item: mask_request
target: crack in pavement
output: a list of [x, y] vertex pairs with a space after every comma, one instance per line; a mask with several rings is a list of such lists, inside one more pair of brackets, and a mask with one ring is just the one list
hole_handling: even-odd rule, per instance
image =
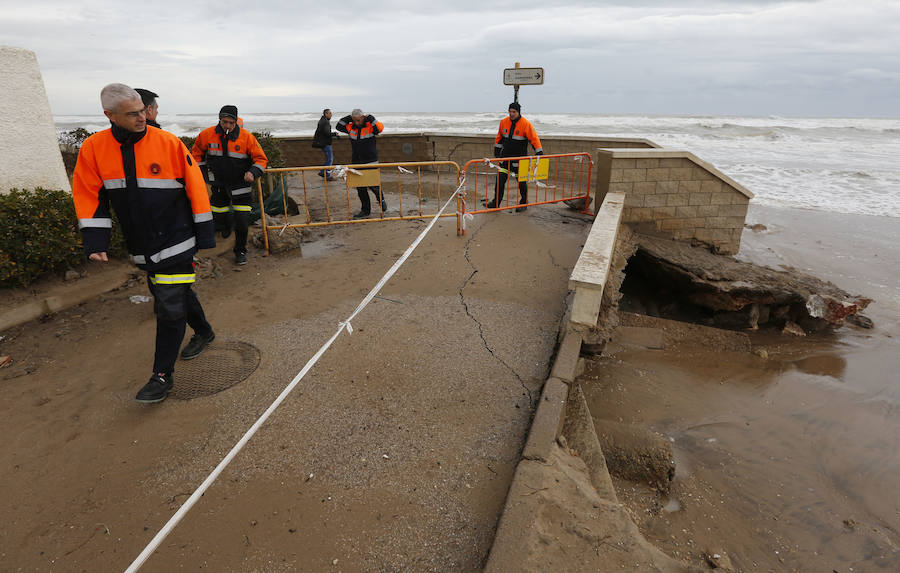
[[484, 223], [470, 236], [466, 243], [464, 254], [467, 264], [471, 267], [472, 271], [459, 287], [458, 294], [461, 303], [468, 317], [475, 322], [480, 337], [484, 347], [491, 355], [494, 358], [516, 377], [528, 397], [529, 403], [529, 408], [533, 408], [534, 398], [531, 390], [520, 375], [505, 361], [501, 357], [497, 356], [486, 339], [482, 323], [472, 314], [466, 301], [463, 292], [475, 275], [479, 272], [471, 260], [469, 252], [471, 243], [477, 235], [484, 227], [487, 223]]

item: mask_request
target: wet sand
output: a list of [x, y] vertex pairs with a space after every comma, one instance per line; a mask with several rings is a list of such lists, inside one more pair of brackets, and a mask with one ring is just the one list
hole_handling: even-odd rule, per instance
[[658, 431], [672, 440], [677, 473], [669, 496], [644, 485], [616, 479], [617, 490], [648, 539], [670, 555], [701, 566], [707, 554], [726, 555], [738, 571], [900, 571], [900, 388], [900, 280], [900, 223], [895, 219], [752, 207], [747, 222], [764, 224], [767, 231], [745, 230], [740, 258], [770, 265], [797, 268], [829, 280], [848, 291], [875, 299], [866, 313], [876, 322], [872, 331], [844, 325], [833, 333], [795, 338], [764, 330], [749, 333], [753, 350], [765, 350], [769, 357], [726, 349], [714, 341], [678, 339], [678, 324], [667, 324], [666, 350], [612, 345], [607, 356], [590, 362], [582, 378], [594, 418], [628, 423]]
[[[455, 220], [443, 220], [369, 308], [354, 323], [354, 334], [340, 339], [150, 559], [143, 571], [234, 571], [479, 570], [487, 554], [532, 414], [533, 400], [546, 377], [566, 299], [568, 277], [590, 223], [561, 207], [477, 217], [465, 238], [457, 238]], [[216, 260], [220, 277], [202, 279], [195, 288], [219, 337], [245, 340], [261, 349], [261, 366], [248, 380], [211, 397], [146, 406], [134, 403], [134, 393], [148, 379], [155, 323], [150, 304], [131, 305], [128, 296], [147, 293], [144, 282], [8, 332], [0, 348], [17, 362], [0, 372], [4, 399], [0, 405], [0, 517], [0, 571], [122, 571], [414, 238], [425, 223], [401, 221], [313, 231], [314, 247], [266, 258], [254, 251], [247, 266], [235, 269], [228, 251]]]

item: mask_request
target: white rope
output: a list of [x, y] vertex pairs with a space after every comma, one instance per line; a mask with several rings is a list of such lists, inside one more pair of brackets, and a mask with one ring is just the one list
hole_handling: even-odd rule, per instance
[[362, 175], [360, 171], [343, 165], [337, 165], [332, 170], [332, 177], [337, 178], [346, 179], [348, 172], [357, 175]]
[[169, 520], [125, 571], [125, 573], [134, 573], [141, 567], [200, 498], [258, 430], [330, 347], [345, 328], [349, 335], [353, 332], [351, 322], [371, 301], [388, 281], [399, 269], [425, 237], [455, 197], [465, 187], [465, 178], [416, 239], [370, 291], [358, 306], [344, 321], [340, 322], [337, 330], [313, 356], [252, 426], [247, 431], [209, 475]]

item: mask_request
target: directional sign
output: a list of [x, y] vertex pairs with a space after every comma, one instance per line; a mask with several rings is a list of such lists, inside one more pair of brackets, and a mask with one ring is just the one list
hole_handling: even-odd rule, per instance
[[508, 68], [504, 70], [504, 85], [542, 85], [544, 82], [544, 68]]

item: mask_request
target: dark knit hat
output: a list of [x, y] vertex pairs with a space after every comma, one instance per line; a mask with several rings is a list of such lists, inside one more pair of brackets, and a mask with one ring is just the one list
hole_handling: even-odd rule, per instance
[[220, 110], [219, 114], [219, 118], [230, 117], [237, 120], [238, 116], [238, 110], [236, 106], [232, 105], [224, 105]]
[[521, 106], [518, 102], [514, 102], [509, 105], [508, 109], [514, 109], [518, 112], [521, 113]]
[[140, 96], [144, 105], [146, 106], [152, 104], [159, 95], [147, 89], [139, 88], [135, 88], [135, 90]]

